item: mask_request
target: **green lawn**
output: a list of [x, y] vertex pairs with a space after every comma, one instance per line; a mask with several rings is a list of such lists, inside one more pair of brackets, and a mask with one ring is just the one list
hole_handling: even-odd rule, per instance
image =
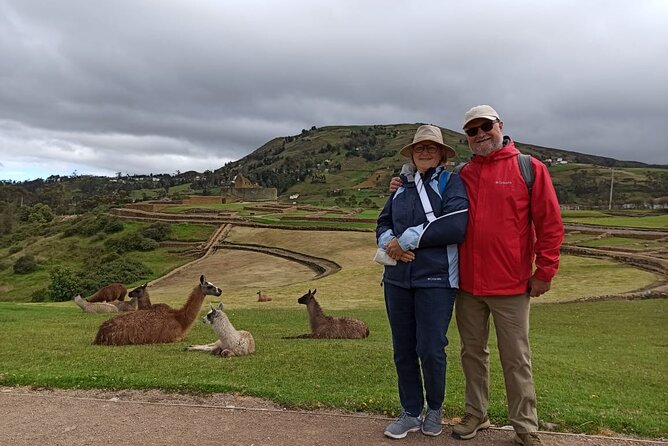
[[668, 229], [668, 213], [653, 215], [647, 215], [631, 212], [625, 212], [624, 215], [611, 215], [601, 211], [562, 211], [562, 218], [565, 223], [578, 223], [594, 225], [618, 227], [634, 227], [643, 228]]
[[[97, 328], [109, 316], [83, 313], [70, 302], [58, 304], [30, 304], [0, 303], [0, 323], [3, 327], [0, 342], [0, 384], [66, 388], [146, 389], [153, 388], [182, 392], [232, 392], [268, 398], [291, 407], [307, 408], [330, 407], [390, 415], [396, 413], [398, 404], [389, 330], [381, 298], [376, 309], [329, 312], [361, 318], [370, 326], [371, 336], [364, 340], [286, 340], [281, 337], [305, 333], [308, 329], [305, 311], [299, 308], [228, 309], [228, 315], [237, 327], [250, 330], [256, 339], [257, 352], [249, 357], [220, 359], [204, 353], [182, 351], [185, 345], [213, 341], [213, 331], [197, 320], [185, 342], [175, 344], [113, 347], [91, 345]], [[665, 402], [667, 360], [665, 323], [668, 317], [668, 300], [646, 300], [540, 305], [532, 307], [531, 334], [539, 416], [542, 421], [557, 423], [563, 431], [598, 433], [606, 431], [656, 438], [668, 436], [668, 407]], [[463, 378], [457, 353], [458, 338], [453, 321], [450, 332], [446, 417], [461, 416], [463, 409]], [[492, 369], [490, 415], [495, 424], [507, 424], [503, 386], [494, 336], [490, 341]]]

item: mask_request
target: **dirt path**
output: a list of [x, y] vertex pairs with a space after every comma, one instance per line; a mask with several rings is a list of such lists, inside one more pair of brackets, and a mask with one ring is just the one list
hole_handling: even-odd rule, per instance
[[[390, 420], [383, 417], [320, 411], [310, 412], [286, 410], [273, 403], [258, 399], [224, 394], [201, 396], [167, 394], [157, 391], [91, 391], [40, 390], [0, 387], [0, 444], [16, 446], [41, 445], [153, 445], [172, 446], [188, 444], [204, 445], [295, 446], [441, 445], [479, 446], [488, 445], [513, 445], [513, 432], [495, 428], [480, 432], [475, 439], [463, 442], [450, 437], [451, 425], [445, 423], [443, 433], [440, 437], [429, 437], [414, 432], [401, 441], [384, 438], [382, 431]], [[668, 445], [665, 441], [601, 437], [564, 434], [544, 433], [542, 437], [546, 446], [637, 446]]]

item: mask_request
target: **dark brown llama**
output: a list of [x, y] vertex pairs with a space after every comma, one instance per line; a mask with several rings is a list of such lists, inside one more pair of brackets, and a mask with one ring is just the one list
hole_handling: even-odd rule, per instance
[[137, 308], [140, 310], [173, 310], [169, 305], [163, 303], [153, 304], [151, 302], [147, 288], [149, 286], [147, 282], [145, 284], [135, 288], [127, 295], [131, 298], [137, 298], [138, 306]]
[[97, 291], [96, 293], [88, 298], [87, 299], [88, 302], [110, 302], [116, 300], [123, 301], [126, 295], [127, 291], [126, 287], [120, 283], [112, 283]]
[[116, 345], [166, 343], [178, 342], [183, 340], [201, 309], [204, 299], [207, 295], [218, 296], [222, 295], [222, 290], [214, 285], [206, 281], [203, 274], [199, 283], [193, 289], [187, 301], [182, 308], [157, 311], [147, 310], [141, 310], [122, 314], [106, 321], [101, 324], [93, 344], [104, 345]]
[[298, 299], [298, 303], [306, 305], [308, 311], [311, 333], [298, 337], [310, 338], [349, 339], [359, 339], [368, 337], [369, 333], [368, 327], [363, 321], [345, 317], [333, 317], [324, 315], [323, 310], [315, 298], [316, 288], [312, 292], [309, 288], [309, 291]]

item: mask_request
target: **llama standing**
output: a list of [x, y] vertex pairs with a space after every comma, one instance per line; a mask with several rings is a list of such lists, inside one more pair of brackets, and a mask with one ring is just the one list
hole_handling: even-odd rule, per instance
[[345, 317], [333, 317], [324, 315], [323, 310], [315, 298], [316, 288], [312, 292], [309, 288], [309, 291], [298, 299], [298, 303], [306, 305], [308, 311], [311, 334], [298, 336], [304, 338], [319, 338], [342, 339], [359, 339], [368, 337], [369, 333], [368, 327], [363, 321]]
[[96, 302], [92, 303], [85, 300], [79, 295], [74, 296], [74, 301], [85, 313], [116, 313], [120, 311], [116, 306], [109, 303], [103, 302]]
[[204, 299], [207, 295], [218, 296], [222, 295], [222, 290], [214, 285], [206, 281], [203, 274], [199, 283], [193, 289], [187, 301], [182, 308], [156, 311], [140, 311], [125, 313], [108, 320], [101, 325], [93, 343], [100, 345], [118, 345], [164, 343], [179, 342], [183, 339], [192, 325], [202, 306]]
[[123, 301], [126, 295], [127, 290], [123, 284], [119, 283], [112, 283], [97, 291], [94, 295], [90, 296], [87, 300], [89, 302], [110, 302], [116, 300]]
[[265, 302], [272, 301], [272, 297], [268, 295], [262, 293], [260, 289], [257, 293], [258, 297], [257, 301], [260, 302]]
[[214, 355], [226, 356], [244, 356], [255, 352], [255, 344], [254, 339], [250, 332], [242, 330], [236, 330], [229, 320], [224, 310], [222, 301], [217, 309], [213, 308], [203, 317], [203, 322], [212, 325], [213, 329], [219, 338], [215, 343], [203, 345], [193, 345], [188, 347], [187, 350], [194, 351], [207, 351]]

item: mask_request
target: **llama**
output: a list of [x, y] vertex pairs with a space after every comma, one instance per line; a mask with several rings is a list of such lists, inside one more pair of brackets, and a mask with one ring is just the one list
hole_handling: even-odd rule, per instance
[[137, 311], [138, 307], [138, 297], [131, 297], [130, 301], [126, 302], [127, 301], [119, 301], [119, 300], [108, 302], [117, 307], [119, 312]]
[[116, 313], [120, 311], [116, 306], [109, 303], [103, 302], [89, 302], [84, 299], [79, 295], [74, 296], [74, 301], [85, 313]]
[[260, 302], [265, 302], [272, 301], [272, 297], [268, 295], [262, 293], [260, 289], [257, 293], [258, 297], [257, 301]]
[[193, 289], [185, 304], [179, 309], [172, 309], [156, 311], [140, 310], [119, 315], [102, 323], [93, 344], [104, 345], [118, 345], [164, 343], [169, 343], [182, 341], [201, 309], [204, 299], [207, 295], [218, 296], [222, 295], [222, 290], [214, 285], [206, 281], [205, 276], [201, 275], [199, 283]]
[[126, 295], [127, 291], [126, 287], [120, 283], [112, 283], [97, 291], [94, 295], [90, 296], [87, 300], [89, 302], [110, 302], [116, 300], [123, 301]]
[[306, 305], [308, 310], [311, 333], [299, 336], [297, 337], [306, 338], [354, 339], [368, 338], [369, 332], [368, 326], [363, 321], [345, 317], [337, 317], [325, 316], [321, 307], [315, 298], [316, 288], [312, 292], [309, 288], [309, 291], [298, 299], [298, 303]]
[[186, 348], [190, 351], [207, 351], [214, 355], [218, 355], [226, 357], [231, 356], [243, 356], [251, 354], [255, 351], [255, 344], [253, 336], [250, 332], [242, 330], [236, 330], [229, 320], [224, 310], [222, 301], [216, 310], [212, 305], [210, 310], [202, 319], [205, 324], [210, 324], [219, 338], [215, 343], [203, 345], [192, 345]]
[[149, 294], [147, 288], [149, 286], [147, 282], [145, 284], [135, 288], [127, 295], [131, 298], [137, 298], [137, 309], [142, 310], [169, 310], [173, 309], [168, 305], [163, 303], [156, 304], [152, 304], [150, 300]]

